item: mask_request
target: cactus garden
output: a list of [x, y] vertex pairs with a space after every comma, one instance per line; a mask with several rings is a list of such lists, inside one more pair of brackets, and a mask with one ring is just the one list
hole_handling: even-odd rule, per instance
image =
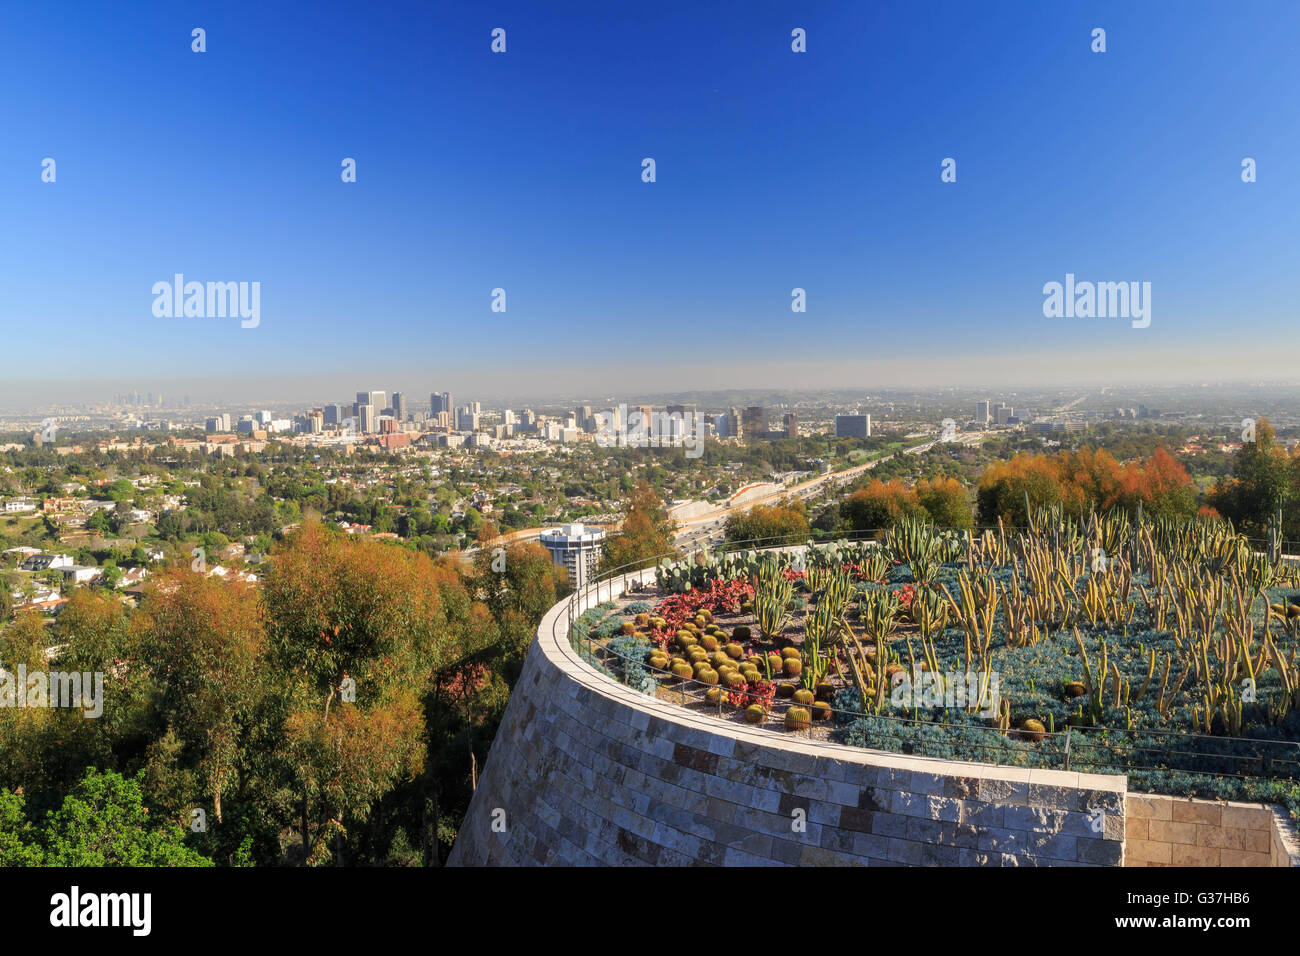
[[660, 565], [655, 587], [585, 612], [573, 631], [591, 660], [631, 686], [682, 705], [780, 732], [929, 756], [1128, 774], [1134, 785], [1156, 791], [1279, 801], [1300, 808], [1300, 586], [1297, 565], [1283, 558], [1274, 538], [1261, 553], [1221, 520], [1177, 521], [1116, 512], [1077, 517], [1037, 508], [1025, 528], [944, 533], [921, 521], [904, 520], [877, 541], [700, 555]]

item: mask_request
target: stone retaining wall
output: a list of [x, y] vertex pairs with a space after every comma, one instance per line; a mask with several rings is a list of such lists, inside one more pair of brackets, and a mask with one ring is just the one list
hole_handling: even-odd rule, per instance
[[1128, 866], [1300, 866], [1300, 842], [1285, 812], [1269, 805], [1129, 793], [1126, 800], [1125, 860]]

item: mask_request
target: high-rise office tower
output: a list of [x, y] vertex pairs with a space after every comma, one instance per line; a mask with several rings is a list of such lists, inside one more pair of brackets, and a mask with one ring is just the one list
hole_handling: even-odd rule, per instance
[[372, 391], [368, 392], [358, 392], [356, 396], [356, 403], [358, 406], [366, 404], [373, 405], [376, 413], [377, 414], [387, 406], [387, 395], [386, 391]]
[[742, 435], [748, 440], [765, 437], [768, 429], [767, 420], [767, 414], [765, 408], [761, 406], [749, 406], [744, 409], [742, 420]]
[[376, 429], [376, 410], [373, 404], [367, 403], [358, 403], [356, 407], [357, 427], [357, 432], [368, 433], [373, 433]]
[[399, 392], [394, 392], [392, 399], [393, 416], [399, 423], [405, 422], [407, 415], [406, 401], [403, 393]]
[[450, 392], [432, 392], [430, 398], [431, 416], [436, 416], [440, 412], [446, 412], [453, 415], [455, 410], [452, 404], [452, 396]]

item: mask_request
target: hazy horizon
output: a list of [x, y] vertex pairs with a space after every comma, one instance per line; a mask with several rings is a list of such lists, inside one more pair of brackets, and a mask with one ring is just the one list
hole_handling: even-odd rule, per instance
[[[1236, 377], [1215, 374], [1223, 366], [1217, 361], [1168, 363], [1162, 369], [1140, 359], [1125, 377], [1117, 364], [1087, 366], [1094, 374], [1066, 376], [1054, 371], [1060, 357], [1050, 355], [1021, 360], [1002, 377], [983, 373], [977, 357], [904, 363], [880, 359], [873, 362], [773, 362], [735, 367], [723, 373], [711, 366], [712, 381], [704, 378], [705, 368], [674, 363], [674, 368], [653, 374], [637, 374], [637, 370], [575, 367], [570, 369], [461, 371], [444, 374], [406, 371], [338, 372], [296, 376], [204, 378], [148, 375], [76, 382], [8, 380], [0, 384], [0, 407], [20, 410], [58, 404], [101, 404], [130, 391], [162, 393], [169, 406], [187, 395], [197, 404], [301, 403], [305, 406], [350, 399], [358, 391], [374, 389], [403, 392], [416, 410], [427, 403], [430, 391], [451, 391], [458, 402], [476, 400], [489, 403], [514, 400], [539, 403], [578, 396], [598, 396], [621, 400], [686, 393], [723, 393], [741, 391], [877, 392], [882, 391], [988, 390], [992, 397], [1022, 389], [1095, 389], [1105, 387], [1132, 390], [1144, 388], [1259, 387], [1293, 388], [1300, 385], [1300, 375], [1263, 375], [1255, 362], [1255, 375]], [[1203, 374], [1190, 374], [1198, 366]]]

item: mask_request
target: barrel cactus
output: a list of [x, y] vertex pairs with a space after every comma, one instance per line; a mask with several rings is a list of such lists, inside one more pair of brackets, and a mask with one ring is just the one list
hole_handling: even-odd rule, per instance
[[785, 725], [787, 729], [796, 731], [809, 729], [811, 718], [810, 711], [806, 708], [797, 706], [793, 706], [787, 709], [785, 716]]

